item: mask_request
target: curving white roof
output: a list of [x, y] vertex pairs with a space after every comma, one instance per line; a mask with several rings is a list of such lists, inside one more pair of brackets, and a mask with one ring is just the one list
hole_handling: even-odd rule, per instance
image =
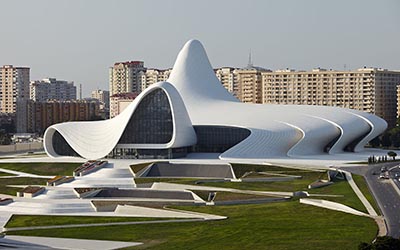
[[210, 124], [245, 127], [252, 131], [252, 135], [220, 156], [224, 158], [264, 158], [276, 155], [286, 155], [293, 156], [297, 155], [320, 154], [323, 150], [323, 146], [340, 136], [329, 152], [334, 153], [342, 152], [344, 147], [361, 136], [369, 134], [357, 144], [355, 149], [360, 150], [370, 140], [384, 131], [388, 125], [384, 120], [374, 115], [359, 111], [335, 107], [321, 106], [293, 105], [247, 104], [239, 102], [222, 86], [216, 77], [209, 62], [204, 49], [200, 42], [196, 40], [188, 41], [179, 54], [170, 77], [168, 81], [175, 86], [182, 97], [188, 110], [193, 125]]
[[167, 144], [129, 145], [138, 148], [170, 148], [194, 145], [196, 141], [196, 136], [192, 125], [215, 125], [241, 127], [249, 129], [252, 133], [246, 139], [221, 154], [219, 158], [267, 158], [275, 156], [285, 156], [294, 157], [303, 155], [318, 154], [324, 153], [325, 147], [330, 144], [329, 153], [333, 154], [342, 152], [346, 146], [352, 143], [355, 151], [361, 151], [367, 142], [383, 132], [388, 127], [384, 120], [374, 115], [359, 111], [343, 108], [323, 106], [291, 105], [250, 104], [242, 103], [234, 97], [224, 88], [216, 77], [203, 47], [198, 40], [190, 40], [184, 46], [178, 55], [169, 79], [165, 82], [154, 84], [139, 95], [128, 107], [124, 112], [112, 119], [104, 121], [88, 122], [72, 122], [53, 125], [46, 130], [45, 137], [45, 148], [47, 153], [52, 156], [57, 156], [52, 148], [51, 142], [53, 133], [56, 129], [77, 153], [86, 158], [100, 158], [105, 156], [115, 147], [136, 107], [145, 96], [155, 89], [160, 88], [164, 90], [168, 97], [173, 110], [174, 130], [173, 140]]
[[197, 139], [186, 110], [185, 106], [176, 89], [169, 82], [159, 82], [151, 86], [144, 91], [120, 114], [112, 119], [100, 121], [78, 122], [69, 122], [52, 125], [46, 131], [44, 135], [44, 146], [45, 150], [49, 156], [54, 157], [58, 156], [54, 150], [52, 144], [52, 138], [55, 131], [58, 131], [64, 138], [74, 151], [84, 158], [91, 159], [103, 158], [111, 152], [117, 144], [124, 131], [125, 128], [138, 105], [148, 94], [157, 89], [161, 89], [166, 93], [172, 110], [173, 128], [173, 135], [171, 141], [165, 144], [129, 144], [129, 146], [137, 148], [153, 148], [157, 149], [189, 146], [195, 144]]

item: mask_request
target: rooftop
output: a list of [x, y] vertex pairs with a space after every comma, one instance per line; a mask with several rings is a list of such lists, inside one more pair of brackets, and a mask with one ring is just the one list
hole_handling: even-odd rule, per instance
[[129, 99], [134, 99], [140, 94], [136, 92], [128, 92], [126, 93], [120, 93], [112, 95], [111, 98], [115, 97]]

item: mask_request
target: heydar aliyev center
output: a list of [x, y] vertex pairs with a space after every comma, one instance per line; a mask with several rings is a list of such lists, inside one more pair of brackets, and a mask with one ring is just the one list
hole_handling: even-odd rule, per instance
[[219, 159], [266, 159], [274, 157], [293, 157], [361, 151], [366, 143], [380, 134], [386, 129], [387, 123], [382, 119], [372, 114], [344, 108], [321, 106], [253, 104], [242, 103], [230, 94], [217, 79], [202, 45], [198, 40], [190, 40], [184, 46], [177, 58], [168, 81], [155, 83], [141, 93], [121, 114], [112, 119], [102, 121], [82, 122], [67, 122], [50, 126], [46, 131], [44, 137], [44, 148], [50, 157], [73, 156], [94, 159], [106, 157], [115, 158], [178, 158], [194, 152], [219, 153]]

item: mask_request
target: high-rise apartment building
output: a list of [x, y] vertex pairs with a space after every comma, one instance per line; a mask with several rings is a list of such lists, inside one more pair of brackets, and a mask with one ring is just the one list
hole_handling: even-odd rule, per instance
[[155, 82], [165, 81], [168, 79], [171, 72], [171, 69], [167, 69], [163, 70], [159, 69], [147, 69], [139, 72], [140, 82], [140, 87], [141, 85], [140, 91], [142, 91], [152, 84], [157, 83]]
[[225, 88], [236, 97], [238, 97], [239, 90], [238, 87], [238, 74], [237, 69], [230, 67], [221, 67], [223, 68], [218, 68], [214, 70], [218, 79]]
[[51, 125], [58, 123], [70, 121], [82, 121], [97, 120], [99, 117], [99, 102], [95, 101], [81, 100], [75, 100], [61, 101], [53, 100], [44, 102], [40, 102], [31, 100], [26, 100], [25, 103], [24, 110], [18, 111], [17, 118], [17, 123], [22, 125], [17, 126], [18, 132], [25, 133], [25, 132], [34, 133], [43, 133]]
[[106, 109], [109, 109], [110, 93], [109, 91], [105, 90], [95, 89], [97, 90], [92, 91], [91, 94], [91, 98], [96, 99], [100, 101], [100, 103], [102, 103]]
[[251, 65], [246, 66], [248, 67], [235, 70], [237, 77], [237, 96], [242, 102], [249, 103], [262, 103], [262, 72], [270, 72], [270, 70], [258, 67]]
[[91, 92], [91, 98], [99, 101], [100, 107], [100, 115], [105, 119], [109, 118], [110, 102], [110, 98], [109, 91], [97, 89]]
[[117, 94], [110, 96], [110, 118], [112, 118], [118, 115], [139, 95], [139, 93], [135, 92], [128, 92], [130, 93], [125, 93]]
[[341, 71], [318, 69], [310, 71], [279, 70], [272, 72], [262, 72], [262, 103], [283, 104], [295, 104], [336, 106], [349, 108], [363, 111], [375, 114], [385, 119], [388, 123], [389, 127], [393, 127], [396, 123], [397, 99], [397, 86], [400, 85], [400, 71], [390, 71], [385, 69], [369, 68], [363, 68], [358, 70], [348, 71]]
[[0, 113], [7, 113], [11, 114], [16, 112], [18, 103], [23, 100], [29, 99], [29, 90], [30, 72], [30, 68], [26, 67], [14, 67], [11, 65], [5, 65], [0, 68]]
[[77, 92], [76, 87], [73, 82], [70, 82], [62, 80], [58, 80], [55, 78], [48, 78], [38, 81], [31, 81], [29, 86], [30, 90], [30, 99], [36, 101], [40, 102], [44, 102], [50, 100], [64, 101], [69, 100], [74, 100], [77, 96]]
[[109, 70], [109, 90], [111, 95], [129, 92], [141, 92], [141, 78], [139, 72], [145, 70], [144, 63], [143, 61], [129, 61], [127, 62], [118, 62], [113, 65]]
[[[388, 122], [390, 128], [396, 124], [397, 110], [397, 87], [400, 83], [400, 71], [390, 71], [385, 69], [365, 68], [349, 71], [326, 70], [320, 68], [309, 71], [297, 71], [288, 69], [274, 71], [254, 66], [249, 58], [249, 63], [247, 67], [241, 68], [224, 67], [215, 69], [216, 76], [224, 87], [241, 101], [248, 103], [258, 103], [312, 105], [336, 106], [365, 111], [380, 116]], [[142, 62], [128, 62], [126, 63], [116, 63], [110, 71], [110, 95], [131, 92], [139, 93], [153, 83], [167, 80], [171, 70], [146, 69]], [[121, 112], [119, 108], [120, 104], [113, 106], [110, 102], [110, 118]], [[125, 97], [116, 96], [116, 101], [119, 97], [122, 103], [129, 103], [132, 99], [121, 100]]]

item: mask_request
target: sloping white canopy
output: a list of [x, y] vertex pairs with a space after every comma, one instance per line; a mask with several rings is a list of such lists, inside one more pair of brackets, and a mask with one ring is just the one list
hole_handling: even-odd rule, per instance
[[105, 157], [114, 149], [122, 135], [128, 123], [141, 101], [149, 94], [155, 90], [162, 89], [167, 95], [172, 112], [173, 126], [173, 134], [170, 142], [163, 144], [129, 144], [134, 148], [152, 148], [157, 149], [183, 147], [192, 145], [196, 143], [196, 135], [192, 126], [183, 102], [175, 88], [167, 82], [160, 82], [151, 86], [140, 94], [122, 113], [112, 119], [102, 121], [80, 122], [69, 122], [52, 125], [46, 131], [44, 137], [44, 146], [45, 150], [49, 156], [55, 157], [59, 156], [55, 151], [53, 147], [53, 136], [56, 130], [60, 133], [73, 150], [81, 156], [88, 159], [97, 159]]

